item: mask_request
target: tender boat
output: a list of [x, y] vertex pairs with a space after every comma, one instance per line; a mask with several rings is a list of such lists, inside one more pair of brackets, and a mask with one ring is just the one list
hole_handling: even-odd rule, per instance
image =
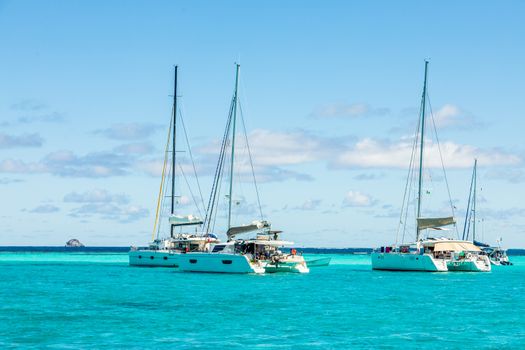
[[498, 241], [498, 246], [491, 246], [487, 244], [474, 240], [474, 244], [484, 251], [488, 256], [492, 265], [499, 266], [506, 266], [513, 265], [508, 256], [507, 251], [500, 246], [501, 238]]

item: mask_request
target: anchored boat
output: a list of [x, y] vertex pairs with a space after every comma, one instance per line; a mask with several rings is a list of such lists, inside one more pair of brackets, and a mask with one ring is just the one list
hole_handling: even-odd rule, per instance
[[[225, 196], [227, 200], [227, 226], [226, 230], [227, 242], [214, 245], [210, 252], [189, 252], [180, 256], [180, 271], [193, 272], [230, 273], [253, 273], [258, 274], [274, 272], [292, 272], [305, 273], [309, 272], [305, 259], [292, 248], [289, 253], [282, 252], [282, 248], [293, 245], [293, 242], [284, 241], [280, 239], [280, 231], [273, 231], [269, 222], [264, 219], [255, 177], [254, 169], [241, 111], [241, 117], [249, 159], [249, 166], [255, 187], [260, 218], [247, 225], [232, 226], [232, 213], [234, 202], [234, 173], [236, 142], [237, 112], [239, 108], [238, 94], [239, 74], [240, 65], [236, 65], [235, 87], [223, 139], [221, 145], [221, 149], [204, 222], [204, 231], [207, 235], [214, 231], [218, 208], [221, 186], [226, 163], [229, 159], [228, 194]], [[245, 239], [239, 238], [249, 234], [253, 236]], [[228, 149], [230, 154], [227, 158]]]
[[[211, 250], [212, 245], [219, 242], [216, 236], [210, 233], [204, 234], [198, 230], [204, 222], [197, 216], [191, 215], [175, 215], [175, 195], [176, 168], [177, 164], [176, 159], [177, 151], [176, 147], [177, 123], [177, 79], [178, 67], [175, 65], [173, 106], [165, 152], [160, 189], [157, 204], [155, 220], [152, 236], [153, 240], [147, 247], [141, 248], [132, 247], [129, 253], [129, 264], [133, 266], [164, 267], [179, 268], [181, 253]], [[169, 236], [162, 235], [160, 222], [162, 218], [161, 212], [168, 187], [167, 180], [167, 172], [171, 173], [170, 213], [168, 217], [168, 226]], [[195, 178], [200, 191], [195, 167], [193, 167]], [[192, 195], [195, 206], [199, 210], [196, 198]], [[169, 152], [171, 142], [171, 159], [169, 159]], [[191, 149], [188, 143], [189, 154], [191, 158]], [[168, 160], [171, 160], [171, 168], [168, 167]], [[196, 227], [192, 232], [189, 227]], [[187, 129], [183, 128], [184, 134]], [[184, 139], [188, 140], [187, 134]], [[182, 115], [179, 116], [182, 122]]]
[[[437, 250], [440, 244], [436, 245], [438, 240], [431, 238], [423, 239], [423, 231], [434, 230], [446, 230], [445, 226], [455, 225], [454, 210], [451, 199], [450, 201], [452, 215], [445, 217], [422, 217], [424, 148], [425, 144], [425, 134], [428, 61], [425, 61], [424, 85], [421, 100], [419, 123], [415, 135], [403, 203], [395, 245], [380, 247], [371, 253], [372, 269], [379, 270], [412, 271], [443, 272], [448, 270], [446, 257]], [[401, 231], [403, 243], [407, 229], [408, 208], [411, 201], [412, 189], [411, 184], [417, 181], [417, 191], [415, 225], [415, 242], [406, 244], [398, 244], [397, 240]], [[444, 166], [443, 167], [444, 176], [450, 200], [450, 194]], [[440, 238], [438, 242], [453, 242], [447, 238]], [[416, 158], [420, 159], [419, 164], [416, 168]]]
[[472, 242], [477, 248], [481, 250], [482, 254], [486, 256], [485, 260], [486, 260], [492, 265], [513, 265], [509, 260], [505, 250], [500, 247], [501, 239], [498, 242], [498, 246], [492, 248], [490, 245], [477, 241], [476, 230], [476, 225], [477, 221], [476, 217], [477, 213], [477, 159], [475, 159], [469, 193], [469, 197], [466, 214], [462, 238], [468, 240], [472, 235]]

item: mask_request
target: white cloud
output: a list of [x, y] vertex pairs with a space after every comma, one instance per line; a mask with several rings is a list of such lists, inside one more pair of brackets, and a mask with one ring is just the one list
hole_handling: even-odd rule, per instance
[[348, 191], [343, 201], [343, 206], [348, 207], [368, 207], [373, 205], [377, 202], [368, 195], [360, 192], [358, 191]]
[[3, 133], [0, 133], [0, 149], [5, 149], [27, 147], [41, 147], [44, 141], [42, 137], [38, 133], [19, 135], [21, 136], [14, 136]]
[[152, 144], [145, 142], [141, 142], [143, 143], [134, 143], [124, 144], [119, 146], [114, 149], [115, 152], [124, 154], [133, 155], [144, 155], [151, 154], [155, 149]]
[[64, 121], [65, 121], [65, 119], [63, 115], [57, 112], [52, 112], [52, 113], [37, 115], [29, 115], [20, 117], [16, 120], [20, 123], [26, 124], [39, 122], [40, 123], [60, 123]]
[[[54, 205], [50, 204], [44, 204], [36, 207], [27, 211], [31, 213], [44, 214], [52, 213], [60, 211], [60, 208]], [[22, 210], [25, 211], [27, 210]]]
[[129, 173], [133, 160], [130, 156], [111, 152], [103, 152], [89, 153], [83, 156], [78, 156], [70, 151], [57, 151], [49, 154], [39, 161], [35, 162], [26, 162], [22, 160], [14, 159], [9, 159], [0, 161], [0, 172], [5, 173], [33, 174], [42, 173], [48, 173], [54, 175], [66, 177], [78, 177], [97, 178], [124, 175]]
[[81, 193], [73, 192], [69, 193], [64, 196], [64, 202], [69, 203], [76, 203], [81, 205], [70, 210], [69, 216], [84, 219], [91, 217], [98, 217], [102, 219], [123, 222], [130, 222], [149, 216], [149, 211], [141, 206], [135, 205], [130, 205], [128, 196], [124, 194], [113, 194], [104, 189], [95, 189]]
[[33, 99], [24, 99], [11, 105], [11, 109], [21, 111], [36, 111], [44, 109], [47, 107], [45, 104], [37, 100]]
[[355, 103], [351, 104], [345, 103], [334, 103], [319, 107], [311, 114], [313, 117], [324, 118], [356, 118], [368, 116], [383, 115], [389, 113], [389, 108], [373, 108], [369, 105], [364, 103]]
[[156, 132], [160, 127], [159, 125], [144, 123], [123, 123], [119, 124], [115, 124], [108, 128], [104, 129], [95, 130], [94, 133], [102, 135], [110, 139], [121, 140], [137, 140], [144, 139], [150, 136]]
[[307, 199], [303, 204], [299, 206], [294, 208], [294, 209], [307, 211], [316, 210], [319, 208], [322, 202], [322, 200], [320, 199]]
[[[341, 152], [337, 157], [333, 165], [337, 167], [389, 168], [407, 168], [411, 156], [412, 148], [412, 143], [407, 141], [391, 142], [383, 142], [368, 138], [359, 141], [351, 149]], [[520, 164], [522, 160], [519, 156], [495, 149], [485, 150], [469, 145], [457, 144], [451, 141], [441, 142], [441, 150], [446, 168], [470, 168], [474, 158], [478, 158], [479, 162], [486, 166], [503, 165], [515, 165]], [[429, 141], [425, 145], [425, 166], [432, 168], [441, 168], [441, 162], [437, 144]]]
[[452, 104], [445, 104], [438, 110], [434, 114], [434, 119], [436, 128], [457, 127], [470, 127], [474, 126], [479, 125], [479, 122], [476, 122], [474, 118], [468, 113], [457, 106]]
[[121, 206], [114, 203], [88, 203], [71, 210], [69, 215], [76, 218], [84, 219], [95, 216], [105, 220], [112, 220], [126, 223], [138, 220], [149, 216], [149, 211], [141, 206], [133, 205]]
[[116, 203], [125, 204], [129, 202], [128, 196], [124, 194], [110, 194], [107, 190], [103, 189], [96, 189], [88, 191], [81, 193], [73, 192], [69, 193], [64, 196], [64, 202], [85, 203], [108, 203], [112, 202]]

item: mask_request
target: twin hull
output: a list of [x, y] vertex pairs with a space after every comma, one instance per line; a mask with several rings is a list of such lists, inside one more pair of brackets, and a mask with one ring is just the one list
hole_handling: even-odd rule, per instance
[[246, 255], [230, 254], [206, 253], [188, 253], [184, 254], [180, 254], [180, 270], [186, 272], [197, 272], [220, 273], [264, 273], [265, 271], [264, 267], [258, 263], [252, 263]]
[[488, 257], [484, 256], [483, 258], [479, 259], [473, 258], [475, 259], [456, 260], [448, 261], [447, 266], [449, 271], [455, 271], [478, 272], [487, 272], [491, 271], [491, 263]]
[[441, 272], [448, 271], [445, 260], [439, 259], [434, 259], [432, 255], [426, 254], [418, 255], [420, 254], [400, 253], [380, 253], [374, 252], [371, 254], [372, 268], [376, 270], [408, 271], [418, 271]]
[[146, 250], [129, 251], [129, 264], [132, 266], [157, 267], [170, 267], [185, 272], [199, 272], [222, 273], [264, 273], [265, 270], [263, 266], [255, 263], [251, 263], [247, 257], [243, 255], [229, 254], [192, 253], [184, 253], [172, 252], [165, 250], [150, 251]]
[[133, 250], [129, 252], [129, 264], [132, 266], [160, 267], [167, 267], [178, 268], [180, 259], [179, 258], [181, 254], [173, 252], [166, 250]]

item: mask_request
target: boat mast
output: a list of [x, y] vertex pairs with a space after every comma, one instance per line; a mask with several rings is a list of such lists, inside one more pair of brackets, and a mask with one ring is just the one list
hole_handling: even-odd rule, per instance
[[425, 60], [424, 84], [421, 103], [421, 133], [420, 148], [419, 171], [418, 196], [417, 213], [416, 224], [416, 242], [419, 241], [420, 230], [417, 224], [417, 219], [420, 219], [421, 210], [422, 186], [422, 175], [423, 161], [424, 141], [425, 119], [426, 98], [427, 76], [428, 65], [428, 61]]
[[[473, 169], [470, 187], [469, 190], [469, 196], [468, 200], [466, 213], [464, 227], [463, 231], [462, 240], [468, 239], [470, 229], [471, 213], [471, 204], [473, 204], [473, 199], [472, 201], [473, 193], [475, 193], [475, 189], [473, 192], [473, 188], [475, 188], [476, 166], [477, 168], [477, 159], [475, 159], [474, 167]], [[475, 196], [474, 198], [474, 203], [475, 201]]]
[[238, 93], [238, 87], [239, 73], [240, 65], [236, 63], [236, 72], [235, 87], [233, 99], [233, 115], [232, 138], [231, 153], [230, 176], [229, 193], [228, 216], [228, 230], [231, 226], [232, 199], [233, 181], [234, 157], [236, 127], [237, 100], [238, 98], [237, 91]]
[[[171, 215], [174, 215], [175, 193], [175, 177], [176, 155], [176, 133], [177, 99], [177, 77], [178, 67], [176, 64], [174, 72], [174, 84], [173, 107], [173, 128], [172, 135], [173, 133], [172, 144], [172, 163], [171, 192]], [[170, 235], [173, 239], [174, 227], [175, 227], [172, 223], [170, 226]]]
[[477, 159], [475, 159], [474, 167], [473, 182], [474, 180], [473, 205], [472, 203], [473, 209], [473, 242], [475, 241], [476, 235], [476, 201], [477, 173]]

